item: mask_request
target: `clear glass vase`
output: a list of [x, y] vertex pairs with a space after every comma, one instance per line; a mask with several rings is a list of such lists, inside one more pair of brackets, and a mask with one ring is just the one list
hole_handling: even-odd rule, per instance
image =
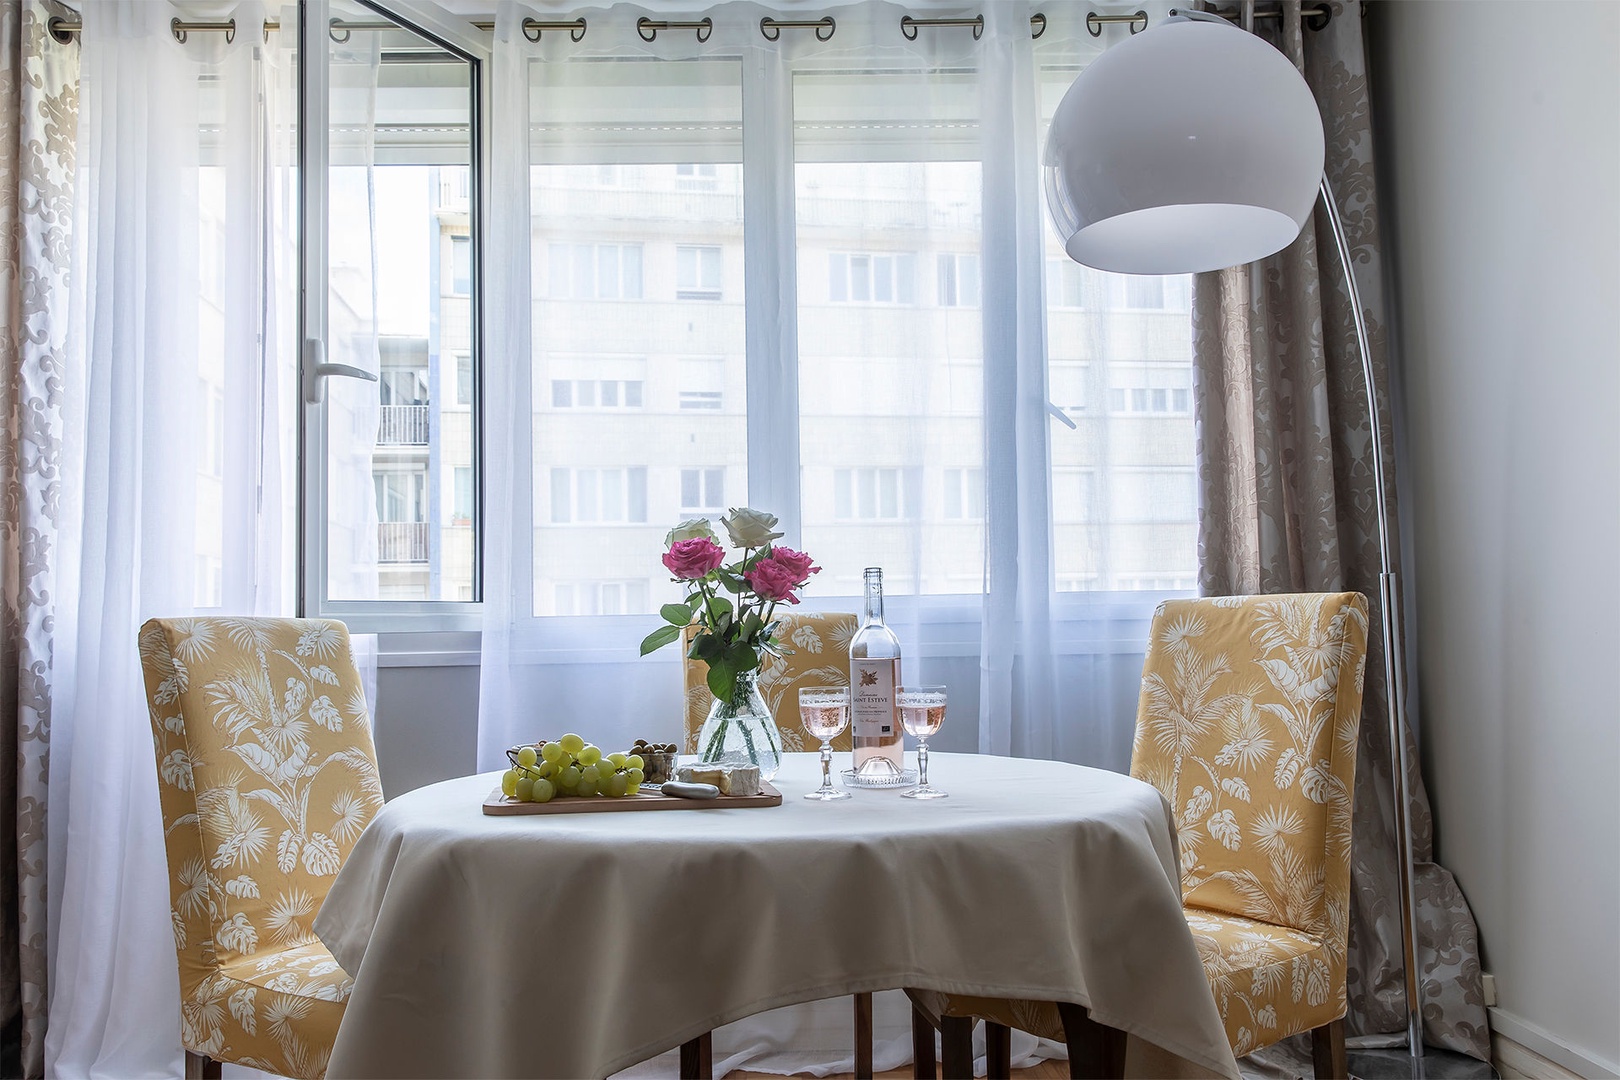
[[758, 687], [756, 671], [738, 675], [730, 698], [715, 700], [700, 730], [697, 744], [699, 762], [706, 764], [753, 764], [759, 767], [762, 780], [772, 780], [781, 766], [782, 740], [772, 714]]

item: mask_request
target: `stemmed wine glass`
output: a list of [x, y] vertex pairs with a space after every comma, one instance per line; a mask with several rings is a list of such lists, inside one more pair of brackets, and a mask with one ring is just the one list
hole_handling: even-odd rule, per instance
[[811, 735], [821, 740], [822, 785], [819, 789], [805, 794], [806, 799], [818, 801], [833, 801], [851, 798], [850, 792], [833, 787], [830, 769], [832, 754], [831, 740], [843, 732], [849, 723], [850, 701], [848, 689], [843, 687], [804, 687], [799, 690], [800, 715], [805, 730]]
[[939, 731], [946, 713], [947, 695], [945, 686], [896, 687], [896, 695], [904, 730], [918, 739], [918, 788], [903, 793], [902, 797], [916, 799], [933, 799], [949, 797], [947, 793], [931, 786], [928, 780], [928, 754], [927, 739]]

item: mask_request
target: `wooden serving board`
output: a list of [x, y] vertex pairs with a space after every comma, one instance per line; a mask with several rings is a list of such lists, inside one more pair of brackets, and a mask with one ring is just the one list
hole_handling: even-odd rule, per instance
[[716, 808], [744, 808], [781, 806], [783, 795], [768, 782], [761, 782], [761, 794], [750, 796], [721, 796], [711, 799], [690, 799], [665, 795], [656, 789], [644, 790], [633, 796], [613, 797], [575, 797], [559, 796], [546, 803], [521, 802], [507, 797], [497, 788], [482, 803], [484, 815], [507, 816], [665, 810], [692, 810]]

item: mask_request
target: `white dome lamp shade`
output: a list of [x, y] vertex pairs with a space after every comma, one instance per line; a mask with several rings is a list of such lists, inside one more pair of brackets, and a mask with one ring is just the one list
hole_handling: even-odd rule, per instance
[[1072, 84], [1054, 113], [1044, 155], [1048, 208], [1070, 258], [1103, 271], [1158, 275], [1209, 271], [1253, 261], [1281, 250], [1297, 237], [1312, 208], [1323, 173], [1324, 139], [1322, 122], [1309, 87], [1294, 65], [1270, 44], [1214, 15], [1173, 11], [1171, 20], [1105, 50]]

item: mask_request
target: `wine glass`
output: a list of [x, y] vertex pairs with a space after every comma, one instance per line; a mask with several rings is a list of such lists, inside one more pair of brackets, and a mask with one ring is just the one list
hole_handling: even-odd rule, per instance
[[804, 687], [799, 690], [800, 716], [805, 730], [811, 735], [821, 740], [822, 785], [818, 790], [804, 794], [806, 799], [818, 801], [834, 801], [850, 798], [850, 792], [833, 787], [830, 769], [832, 754], [831, 740], [843, 732], [849, 723], [850, 704], [848, 688], [843, 687]]
[[945, 686], [910, 686], [896, 688], [896, 695], [904, 730], [918, 739], [918, 787], [902, 794], [903, 798], [932, 799], [948, 797], [948, 793], [929, 786], [927, 739], [939, 731], [946, 713], [947, 695]]

